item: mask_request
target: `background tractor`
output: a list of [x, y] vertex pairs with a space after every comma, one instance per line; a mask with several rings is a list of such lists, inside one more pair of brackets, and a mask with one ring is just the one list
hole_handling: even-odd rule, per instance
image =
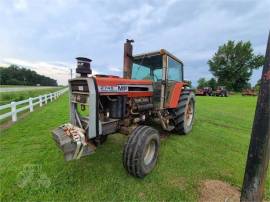
[[218, 86], [217, 88], [213, 93], [213, 95], [221, 97], [228, 97], [229, 95], [229, 93], [225, 86]]
[[160, 136], [159, 131], [146, 124], [152, 121], [158, 122], [164, 131], [172, 131], [177, 134], [186, 134], [190, 132], [194, 121], [195, 105], [195, 97], [193, 92], [188, 89], [183, 77], [183, 62], [167, 51], [163, 49], [158, 51], [135, 55], [132, 54], [132, 44], [133, 40], [127, 40], [124, 46], [124, 56], [123, 79], [117, 76], [105, 75], [92, 75], [92, 71], [90, 66], [91, 60], [86, 58], [81, 57], [77, 58], [77, 67], [76, 72], [80, 75], [76, 78], [69, 80], [70, 112], [70, 123], [64, 124], [53, 130], [53, 137], [57, 145], [63, 152], [66, 160], [78, 159], [83, 156], [89, 155], [93, 153], [97, 147], [105, 141], [108, 135], [118, 132], [129, 135], [128, 139], [123, 149], [123, 165], [129, 174], [137, 177], [142, 178], [152, 171], [156, 164], [160, 145]]
[[244, 89], [242, 92], [242, 96], [257, 96], [257, 93], [255, 89]]
[[196, 89], [195, 94], [198, 96], [212, 96], [213, 94], [213, 89], [210, 87], [206, 87], [202, 88]]

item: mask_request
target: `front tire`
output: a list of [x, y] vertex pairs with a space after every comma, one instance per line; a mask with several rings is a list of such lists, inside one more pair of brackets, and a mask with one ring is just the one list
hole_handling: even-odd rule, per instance
[[129, 174], [139, 178], [143, 178], [153, 170], [156, 164], [160, 145], [160, 139], [159, 132], [151, 127], [147, 126], [139, 126], [133, 130], [126, 143], [124, 147], [123, 156], [123, 165]]

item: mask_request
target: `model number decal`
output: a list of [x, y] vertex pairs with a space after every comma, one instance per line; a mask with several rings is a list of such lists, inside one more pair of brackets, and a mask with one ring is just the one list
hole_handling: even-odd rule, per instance
[[128, 92], [128, 86], [126, 85], [118, 85], [116, 86], [98, 86], [99, 93], [100, 92]]

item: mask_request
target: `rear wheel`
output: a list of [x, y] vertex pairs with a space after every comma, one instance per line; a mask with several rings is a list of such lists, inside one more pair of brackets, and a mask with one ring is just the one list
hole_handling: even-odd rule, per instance
[[177, 108], [173, 110], [173, 116], [174, 116], [173, 120], [175, 128], [175, 130], [177, 133], [178, 134], [185, 134], [189, 133], [192, 129], [193, 124], [194, 120], [195, 110], [195, 96], [193, 92], [186, 90], [184, 90], [181, 94], [179, 103], [178, 104]]
[[124, 147], [123, 156], [123, 165], [129, 174], [139, 178], [143, 178], [153, 170], [156, 164], [160, 145], [160, 139], [158, 131], [148, 126], [139, 126], [133, 130], [126, 143]]

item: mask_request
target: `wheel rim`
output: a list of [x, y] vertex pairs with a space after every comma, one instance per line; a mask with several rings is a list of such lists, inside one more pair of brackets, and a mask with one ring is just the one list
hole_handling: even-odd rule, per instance
[[188, 104], [187, 109], [185, 114], [186, 126], [188, 127], [192, 124], [193, 116], [193, 111], [194, 111], [193, 107], [193, 103], [191, 100]]
[[156, 149], [156, 145], [154, 141], [155, 140], [151, 140], [146, 147], [145, 153], [144, 156], [144, 161], [145, 165], [147, 165], [151, 163], [154, 157]]

